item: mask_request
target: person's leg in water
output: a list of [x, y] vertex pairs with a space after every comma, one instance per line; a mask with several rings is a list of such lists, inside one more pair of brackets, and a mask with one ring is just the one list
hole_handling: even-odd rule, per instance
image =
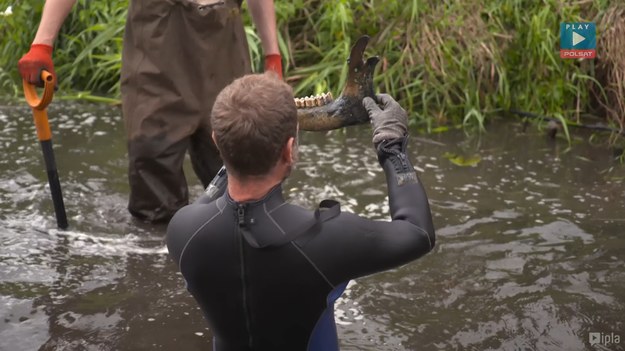
[[202, 183], [204, 188], [206, 188], [214, 177], [223, 164], [218, 150], [212, 139], [211, 130], [208, 126], [201, 124], [196, 131], [190, 138], [190, 143], [189, 152], [193, 168], [194, 171]]
[[[194, 66], [198, 66], [204, 69], [205, 83], [199, 91], [198, 101], [202, 111], [198, 127], [190, 138], [189, 152], [194, 170], [204, 187], [206, 188], [223, 164], [219, 152], [212, 139], [210, 124], [210, 114], [215, 100], [220, 91], [236, 79], [252, 72], [247, 39], [240, 12], [240, 0], [229, 0], [224, 3], [223, 8], [215, 7], [211, 10], [216, 11], [216, 16], [225, 19], [221, 28], [222, 34], [211, 36], [212, 42], [203, 39], [196, 44], [204, 54], [193, 58], [198, 60]], [[205, 64], [206, 57], [211, 57], [210, 65]]]
[[[189, 197], [186, 181], [182, 167], [186, 150], [189, 149], [194, 170], [204, 185], [208, 184], [221, 165], [221, 160], [210, 136], [209, 120], [213, 102], [218, 93], [233, 80], [251, 71], [246, 37], [240, 13], [240, 2], [230, 0], [201, 12], [194, 2], [182, 2], [174, 6], [163, 0], [159, 0], [160, 6], [148, 6], [142, 1], [131, 1], [124, 39], [124, 45], [121, 83], [124, 115], [128, 137], [130, 198], [128, 208], [133, 216], [152, 222], [163, 222], [169, 220], [177, 210], [188, 203]], [[169, 20], [154, 23], [153, 19], [162, 17]]]
[[175, 141], [171, 141], [164, 135], [150, 137], [143, 135], [128, 142], [129, 164], [128, 175], [130, 187], [130, 194], [128, 208], [131, 214], [137, 218], [151, 222], [166, 222], [173, 216], [178, 209], [186, 205], [189, 197], [186, 179], [183, 170], [184, 157], [189, 143], [188, 138]]

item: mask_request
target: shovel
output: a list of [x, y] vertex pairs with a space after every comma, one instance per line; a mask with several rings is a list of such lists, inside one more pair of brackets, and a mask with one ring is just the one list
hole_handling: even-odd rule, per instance
[[32, 110], [38, 138], [40, 142], [42, 149], [50, 188], [58, 227], [65, 230], [68, 226], [67, 219], [55, 160], [52, 143], [52, 137], [46, 109], [52, 99], [54, 93], [55, 81], [54, 76], [47, 71], [43, 70], [41, 74], [41, 78], [44, 83], [44, 88], [43, 95], [40, 99], [34, 86], [23, 79], [23, 87], [26, 100]]

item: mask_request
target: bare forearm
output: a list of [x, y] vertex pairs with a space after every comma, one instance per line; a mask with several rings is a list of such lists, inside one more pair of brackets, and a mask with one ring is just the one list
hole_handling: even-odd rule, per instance
[[276, 19], [275, 15], [274, 2], [273, 0], [247, 0], [250, 13], [253, 21], [257, 29], [258, 34], [261, 40], [264, 55], [279, 54], [277, 38]]
[[36, 35], [33, 41], [33, 44], [45, 44], [53, 46], [55, 40], [64, 21], [68, 15], [76, 1], [77, 0], [46, 0], [41, 19]]

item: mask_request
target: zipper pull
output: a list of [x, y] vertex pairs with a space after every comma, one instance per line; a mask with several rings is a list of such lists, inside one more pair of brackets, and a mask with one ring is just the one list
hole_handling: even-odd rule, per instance
[[238, 225], [240, 226], [244, 226], [245, 224], [245, 211], [244, 206], [240, 205], [237, 208], [237, 213]]

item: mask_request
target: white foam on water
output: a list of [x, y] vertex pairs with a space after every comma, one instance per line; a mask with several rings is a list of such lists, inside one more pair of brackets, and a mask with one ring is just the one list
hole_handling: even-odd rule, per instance
[[124, 256], [130, 254], [157, 255], [166, 255], [168, 252], [162, 238], [154, 237], [143, 237], [133, 234], [129, 234], [119, 237], [108, 235], [89, 234], [78, 231], [51, 229], [47, 232], [54, 237], [64, 237], [69, 239], [68, 247], [72, 250], [76, 250], [75, 254], [81, 255], [110, 256]]

